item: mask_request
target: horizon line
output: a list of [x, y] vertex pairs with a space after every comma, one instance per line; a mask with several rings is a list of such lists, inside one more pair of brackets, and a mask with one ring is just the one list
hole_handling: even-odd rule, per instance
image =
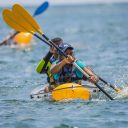
[[[89, 2], [79, 2], [81, 3], [77, 2], [73, 3], [74, 2], [67, 3], [69, 2], [61, 3], [50, 3], [50, 2], [48, 3], [52, 6], [61, 6], [65, 5], [63, 6], [68, 5], [66, 6], [70, 5], [68, 6], [73, 5], [84, 5], [82, 4], [86, 5], [90, 4], [88, 5], [99, 4], [119, 4], [128, 3], [128, 1], [112, 1], [114, 2], [107, 1], [109, 2], [105, 1], [101, 2], [102, 1], [97, 2], [99, 1], [95, 2], [91, 2], [87, 1]], [[25, 4], [21, 2], [12, 2], [14, 3], [6, 4], [1, 4], [0, 7], [4, 7], [14, 5], [12, 4], [18, 3], [25, 6], [36, 6], [40, 4], [38, 3], [33, 4], [27, 3]]]

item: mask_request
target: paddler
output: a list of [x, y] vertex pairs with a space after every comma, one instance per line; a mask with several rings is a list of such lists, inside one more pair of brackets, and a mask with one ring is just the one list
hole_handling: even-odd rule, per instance
[[[39, 62], [36, 68], [36, 71], [41, 74], [47, 74], [47, 81], [49, 85], [45, 87], [44, 91], [47, 92], [52, 89], [52, 85], [54, 85], [54, 81], [53, 76], [51, 73], [50, 68], [52, 63], [58, 59], [58, 52], [54, 47], [50, 47], [50, 50], [49, 51], [43, 59], [39, 61]], [[55, 44], [57, 45], [55, 46], [59, 46], [62, 42], [63, 44], [63, 39], [59, 38], [61, 37], [55, 37], [57, 38], [53, 38], [51, 41]]]
[[[52, 63], [51, 67], [51, 71], [53, 74], [54, 81], [55, 83], [54, 82], [55, 87], [62, 84], [66, 83], [73, 82], [80, 84], [81, 84], [81, 80], [87, 80], [83, 75], [77, 68], [73, 66], [73, 62], [75, 61], [74, 50], [73, 52], [74, 48], [71, 45], [66, 43], [63, 43], [59, 45], [59, 47], [67, 56], [67, 58], [65, 58], [60, 52], [59, 57], [59, 59]], [[83, 69], [90, 77], [88, 80], [92, 83], [96, 83], [98, 82], [98, 78], [95, 74], [91, 69], [90, 67], [89, 67], [81, 61], [79, 60], [77, 60], [76, 63], [79, 67]]]
[[32, 40], [32, 34], [31, 34], [27, 32], [16, 32], [12, 31], [0, 44], [0, 46], [5, 45], [12, 45], [27, 46], [29, 43], [30, 45], [30, 43]]
[[16, 44], [13, 40], [13, 38], [19, 33], [17, 32], [11, 31], [8, 36], [6, 36], [2, 42], [1, 41], [0, 46], [5, 45], [9, 45]]

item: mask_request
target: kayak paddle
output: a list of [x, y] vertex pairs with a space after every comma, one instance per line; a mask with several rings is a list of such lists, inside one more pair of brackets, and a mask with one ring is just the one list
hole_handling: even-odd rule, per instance
[[[44, 36], [44, 34], [41, 30], [39, 26], [32, 16], [21, 6], [17, 4], [15, 4], [12, 8], [12, 14], [11, 11], [9, 12], [10, 14], [5, 13], [6, 10], [4, 10], [3, 15], [3, 17], [6, 23], [11, 27], [18, 31], [29, 32], [30, 32], [30, 33], [35, 35], [34, 33], [36, 32], [44, 37], [45, 38], [41, 41], [43, 41], [47, 44], [50, 44], [56, 48], [61, 53], [66, 57], [68, 56], [51, 41], [49, 41], [48, 36], [47, 38], [45, 34]], [[95, 84], [109, 99], [113, 100], [113, 98], [101, 87], [96, 83]], [[82, 70], [76, 63], [76, 61], [72, 64], [77, 68], [88, 78], [90, 77], [87, 73]], [[18, 21], [16, 20], [14, 19], [18, 19]], [[36, 37], [38, 38], [37, 35]], [[7, 16], [8, 14], [8, 18]]]

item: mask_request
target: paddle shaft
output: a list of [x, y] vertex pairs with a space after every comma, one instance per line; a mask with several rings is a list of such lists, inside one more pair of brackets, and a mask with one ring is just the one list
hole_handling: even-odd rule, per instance
[[116, 91], [117, 91], [117, 92], [121, 90], [117, 88], [116, 88], [112, 85], [104, 80], [103, 78], [99, 77], [100, 80], [104, 83], [112, 88]]
[[33, 35], [39, 39], [47, 44], [47, 45], [51, 47], [52, 45], [48, 42], [35, 33]]

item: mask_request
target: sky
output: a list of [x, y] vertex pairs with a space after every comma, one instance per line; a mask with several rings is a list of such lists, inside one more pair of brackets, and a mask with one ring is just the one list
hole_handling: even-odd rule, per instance
[[14, 5], [12, 4], [17, 3], [25, 5], [38, 5], [45, 1], [50, 1], [48, 2], [52, 5], [61, 4], [76, 4], [91, 3], [106, 3], [121, 2], [128, 2], [128, 0], [0, 0], [0, 6]]

